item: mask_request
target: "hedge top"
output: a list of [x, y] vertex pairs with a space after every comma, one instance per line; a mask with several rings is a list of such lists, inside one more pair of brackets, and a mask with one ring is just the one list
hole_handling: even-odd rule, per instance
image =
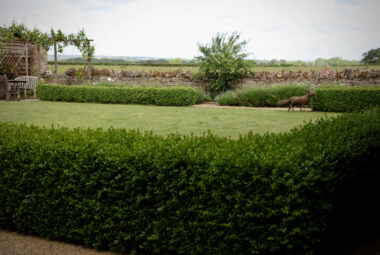
[[322, 119], [314, 123], [309, 123], [286, 134], [247, 135], [235, 140], [217, 137], [211, 134], [200, 137], [173, 135], [165, 138], [161, 136], [117, 129], [93, 130], [48, 129], [31, 126], [0, 123], [0, 226], [5, 228], [127, 253], [176, 254], [315, 254], [330, 245], [337, 247], [337, 240], [353, 233], [361, 233], [358, 227], [379, 225], [377, 204], [380, 178], [378, 169], [380, 149], [380, 108], [365, 113], [345, 114], [333, 119]]
[[177, 106], [186, 106], [195, 104], [197, 100], [197, 91], [190, 87], [163, 87], [155, 86], [151, 87], [145, 86], [141, 87], [133, 86], [97, 86], [91, 85], [73, 86], [50, 84], [40, 84], [37, 88], [37, 96], [42, 100], [76, 102], [88, 102], [111, 103], [140, 104], [151, 104], [155, 105], [168, 106], [172, 105]]

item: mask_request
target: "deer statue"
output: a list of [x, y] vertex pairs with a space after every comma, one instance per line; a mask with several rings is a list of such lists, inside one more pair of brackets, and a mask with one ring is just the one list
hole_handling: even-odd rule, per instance
[[277, 102], [277, 104], [278, 106], [285, 105], [290, 103], [288, 111], [291, 109], [294, 111], [293, 105], [300, 105], [300, 110], [301, 112], [305, 104], [310, 104], [310, 107], [312, 107], [312, 105], [310, 102], [312, 96], [316, 95], [316, 93], [310, 89], [311, 90], [308, 90], [307, 94], [303, 96], [294, 96], [287, 99], [282, 100]]

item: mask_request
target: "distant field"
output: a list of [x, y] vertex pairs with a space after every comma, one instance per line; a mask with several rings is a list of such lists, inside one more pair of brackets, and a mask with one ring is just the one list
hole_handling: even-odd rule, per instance
[[[94, 65], [94, 68], [99, 69], [111, 69], [115, 70], [136, 71], [142, 71], [146, 72], [153, 71], [165, 72], [174, 70], [179, 69], [183, 71], [187, 71], [196, 72], [198, 69], [198, 67], [190, 66], [178, 67], [156, 66], [136, 66], [114, 65]], [[83, 68], [86, 66], [84, 65], [58, 65], [58, 72], [59, 74], [63, 74], [70, 68]], [[54, 72], [54, 65], [49, 64], [49, 71]]]
[[[165, 72], [174, 70], [179, 69], [183, 71], [187, 71], [196, 72], [198, 71], [198, 67], [190, 66], [174, 67], [162, 66], [136, 66], [114, 65], [94, 65], [94, 68], [99, 69], [111, 69], [115, 70], [136, 71], [142, 71], [146, 72], [151, 71], [156, 71]], [[252, 68], [252, 71], [257, 72], [263, 71], [274, 72], [274, 71], [279, 72], [283, 70], [291, 70], [295, 71], [299, 70], [304, 71], [315, 70], [322, 71], [325, 67], [317, 67], [311, 66], [313, 67], [266, 67], [259, 66]], [[328, 67], [329, 71], [338, 70], [343, 70], [346, 68], [365, 70], [370, 70], [372, 69], [379, 70], [380, 66], [371, 66], [362, 65], [358, 66], [350, 66], [346, 67], [342, 66], [334, 67]], [[86, 65], [58, 65], [58, 73], [63, 74], [70, 68], [82, 68]], [[54, 70], [54, 65], [50, 64], [49, 69], [52, 73]]]

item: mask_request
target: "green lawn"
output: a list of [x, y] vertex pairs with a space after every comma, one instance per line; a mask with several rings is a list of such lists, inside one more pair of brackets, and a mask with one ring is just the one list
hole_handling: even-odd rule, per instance
[[277, 132], [287, 132], [292, 128], [302, 124], [306, 121], [314, 120], [326, 116], [336, 116], [336, 113], [313, 112], [289, 112], [281, 110], [224, 108], [188, 107], [167, 107], [136, 105], [125, 105], [78, 103], [50, 102], [39, 101], [22, 101], [18, 102], [0, 102], [0, 121], [33, 124], [41, 126], [63, 126], [71, 128], [79, 127], [86, 128], [107, 128], [111, 126], [118, 128], [137, 129], [144, 131], [152, 131], [156, 134], [166, 135], [172, 133], [190, 134], [201, 135], [209, 130], [214, 134], [236, 138], [241, 134], [245, 134], [251, 131], [255, 133]]

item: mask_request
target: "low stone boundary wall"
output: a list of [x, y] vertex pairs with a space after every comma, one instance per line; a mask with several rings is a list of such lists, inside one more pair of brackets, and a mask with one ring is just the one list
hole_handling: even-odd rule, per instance
[[[160, 83], [164, 85], [176, 85], [180, 84], [185, 85], [192, 85], [192, 81], [190, 79], [192, 72], [189, 71], [183, 72], [179, 70], [174, 70], [169, 72], [165, 72], [151, 71], [150, 72], [138, 71], [133, 72], [129, 71], [120, 71], [109, 69], [93, 69], [91, 82], [103, 82], [108, 81], [113, 82], [138, 83]], [[48, 83], [69, 84], [77, 84], [89, 82], [87, 78], [87, 72], [79, 70], [81, 72], [78, 76], [78, 70], [72, 68], [67, 70], [65, 75], [58, 75], [56, 80], [55, 75], [51, 74], [46, 74], [43, 76], [44, 80]]]
[[[363, 83], [372, 84], [380, 84], [380, 70], [362, 71], [358, 69], [346, 69], [342, 71], [332, 71], [328, 73], [323, 73], [315, 70], [305, 71], [293, 71], [269, 72], [265, 71], [259, 72], [255, 72], [254, 75], [250, 75], [243, 80], [242, 85], [266, 84], [285, 83], [302, 83], [317, 84], [324, 83], [358, 85]], [[189, 71], [184, 72], [179, 70], [175, 70], [167, 72], [151, 71], [147, 72], [141, 71], [120, 71], [109, 69], [92, 69], [92, 82], [110, 81], [132, 83], [160, 83], [166, 85], [186, 84], [191, 85], [195, 82], [190, 80], [193, 73]], [[72, 68], [66, 71], [66, 75], [58, 75], [57, 80], [53, 74], [47, 74], [43, 77], [47, 83], [72, 84], [77, 84], [86, 82], [87, 72], [80, 70], [81, 74], [78, 76], [78, 70]]]
[[[122, 70], [104, 69], [95, 69], [95, 68], [91, 70], [92, 77], [93, 75], [95, 78], [99, 76], [114, 77], [125, 77], [134, 78], [139, 77], [146, 78], [144, 77], [155, 78], [173, 78], [190, 79], [193, 73], [189, 71], [184, 72], [177, 69], [177, 70], [170, 71], [166, 72], [152, 71], [147, 72], [141, 71], [133, 71], [135, 72]], [[66, 71], [66, 75], [71, 76], [76, 76], [78, 72], [82, 72], [82, 76], [87, 76], [87, 71], [77, 70], [75, 68], [71, 68]]]
[[369, 83], [380, 84], [380, 70], [362, 71], [358, 69], [346, 69], [342, 71], [332, 71], [325, 74], [321, 72], [313, 70], [307, 71], [287, 71], [283, 70], [280, 72], [259, 72], [255, 73], [252, 79], [254, 83], [292, 83], [296, 82], [301, 83], [312, 83], [310, 84], [328, 83], [349, 84], [354, 85], [362, 83]]
[[49, 74], [42, 77], [47, 83], [67, 84], [65, 85], [73, 84], [92, 83], [96, 84], [102, 82], [119, 82], [132, 84], [151, 83], [158, 83], [169, 86], [173, 85], [193, 85], [193, 82], [189, 79], [183, 78], [179, 78], [173, 77], [175, 78], [157, 77], [123, 77], [115, 76], [117, 77], [103, 76], [93, 76], [91, 80], [85, 79], [81, 79], [75, 76], [62, 75], [58, 75], [56, 80], [55, 75]]

